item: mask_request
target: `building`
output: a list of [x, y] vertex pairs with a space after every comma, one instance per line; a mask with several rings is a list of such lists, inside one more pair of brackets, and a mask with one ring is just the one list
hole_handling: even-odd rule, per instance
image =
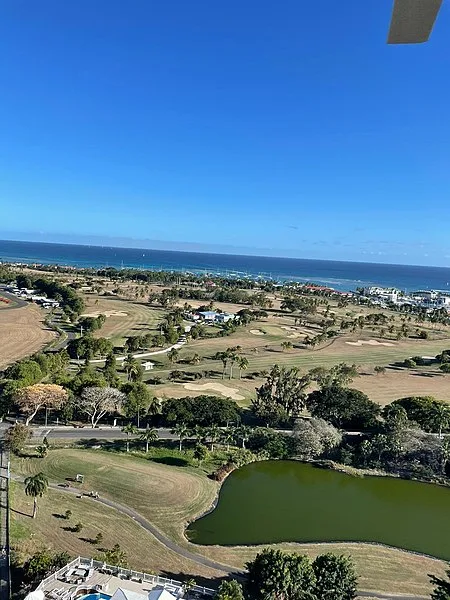
[[234, 314], [222, 312], [210, 311], [201, 311], [197, 314], [199, 314], [201, 319], [207, 322], [214, 323], [222, 323], [220, 324], [226, 323], [231, 320], [233, 320], [237, 317]]
[[182, 582], [121, 567], [109, 565], [101, 561], [78, 557], [56, 572], [50, 575], [39, 584], [37, 588], [26, 596], [25, 600], [91, 600], [94, 595], [98, 598], [104, 600], [185, 600], [203, 599], [208, 600], [215, 595], [215, 590], [201, 586], [195, 585], [188, 589], [184, 586]]
[[146, 362], [142, 362], [142, 366], [144, 369], [144, 371], [148, 371], [153, 370], [154, 366], [154, 363], [150, 361], [144, 361]]

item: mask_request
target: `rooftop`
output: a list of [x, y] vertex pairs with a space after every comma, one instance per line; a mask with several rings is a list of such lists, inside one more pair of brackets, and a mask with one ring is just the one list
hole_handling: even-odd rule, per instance
[[74, 600], [90, 593], [102, 593], [108, 597], [113, 596], [127, 600], [170, 600], [179, 599], [192, 600], [204, 598], [209, 598], [215, 594], [214, 590], [200, 586], [194, 586], [188, 590], [184, 589], [182, 582], [137, 571], [126, 568], [108, 565], [102, 562], [82, 557], [78, 557], [64, 567], [41, 582], [35, 591], [42, 591], [46, 600]]

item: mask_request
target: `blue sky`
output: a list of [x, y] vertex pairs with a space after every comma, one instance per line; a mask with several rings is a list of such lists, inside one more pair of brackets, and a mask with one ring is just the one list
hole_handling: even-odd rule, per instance
[[224, 2], [173, 0], [80, 0], [71, 3], [58, 0], [8, 0], [3, 3], [0, 30], [0, 238], [152, 245], [152, 240], [165, 241], [170, 248], [198, 247], [207, 250], [250, 251], [292, 256], [420, 264], [450, 265], [449, 219], [450, 215], [450, 4], [445, 2], [430, 43], [416, 46], [386, 46], [391, 0], [319, 0], [312, 2], [293, 0], [228, 0]]

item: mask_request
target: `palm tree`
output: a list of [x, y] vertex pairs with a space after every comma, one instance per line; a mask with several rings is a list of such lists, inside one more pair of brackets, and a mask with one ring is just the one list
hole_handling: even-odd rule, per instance
[[217, 425], [212, 425], [206, 429], [206, 435], [209, 439], [211, 444], [211, 452], [215, 451], [214, 450], [214, 444], [216, 443], [220, 436], [221, 431]]
[[139, 365], [138, 361], [134, 358], [132, 354], [129, 353], [123, 362], [123, 366], [127, 374], [128, 381], [132, 380], [139, 372]]
[[448, 427], [450, 423], [450, 406], [446, 404], [438, 402], [434, 402], [431, 411], [431, 416], [433, 424], [438, 430], [439, 435], [439, 439], [442, 439], [442, 430]]
[[167, 353], [167, 357], [172, 364], [178, 361], [179, 353], [175, 348], [173, 348]]
[[134, 424], [127, 424], [126, 426], [122, 427], [121, 431], [126, 434], [127, 438], [126, 439], [126, 452], [128, 453], [129, 451], [130, 435], [135, 435], [138, 431]]
[[222, 434], [221, 439], [222, 443], [226, 444], [227, 448], [227, 451], [229, 451], [230, 445], [234, 442], [236, 435], [235, 428], [227, 427], [226, 429], [222, 430]]
[[239, 370], [239, 379], [243, 378], [242, 377], [242, 371], [247, 369], [249, 365], [248, 359], [246, 357], [242, 356], [240, 357], [238, 357], [238, 361], [237, 362]]
[[159, 414], [161, 409], [161, 402], [159, 398], [155, 397], [154, 396], [150, 402], [147, 413], [153, 416]]
[[206, 432], [205, 427], [199, 426], [201, 425], [197, 425], [193, 431], [193, 435], [196, 439], [198, 443], [199, 444], [203, 444], [205, 440], [206, 436]]
[[175, 426], [171, 431], [172, 435], [177, 435], [179, 439], [179, 450], [181, 453], [182, 449], [182, 445], [183, 439], [187, 438], [188, 437], [190, 432], [188, 428], [185, 424], [181, 423]]
[[41, 472], [35, 475], [27, 477], [24, 482], [25, 486], [25, 495], [33, 497], [34, 501], [32, 518], [36, 518], [37, 508], [37, 498], [42, 497], [47, 490], [48, 486], [48, 479], [44, 473]]
[[241, 439], [241, 446], [244, 450], [245, 448], [245, 444], [249, 437], [250, 429], [247, 425], [242, 425], [237, 428], [236, 434], [237, 432], [237, 437]]
[[141, 441], [145, 441], [145, 452], [148, 453], [149, 451], [149, 443], [153, 443], [159, 439], [158, 433], [156, 429], [154, 428], [148, 428], [142, 433], [141, 434], [139, 438]]
[[232, 379], [233, 373], [233, 368], [234, 364], [238, 359], [238, 353], [236, 349], [234, 348], [230, 348], [226, 350], [227, 357], [228, 355], [228, 360], [230, 364], [230, 371], [229, 378]]
[[215, 356], [214, 358], [221, 361], [223, 366], [222, 377], [223, 380], [225, 376], [225, 373], [228, 362], [229, 357], [227, 352], [218, 352]]
[[199, 354], [197, 353], [195, 353], [192, 357], [191, 362], [192, 364], [197, 365], [201, 362], [201, 358]]

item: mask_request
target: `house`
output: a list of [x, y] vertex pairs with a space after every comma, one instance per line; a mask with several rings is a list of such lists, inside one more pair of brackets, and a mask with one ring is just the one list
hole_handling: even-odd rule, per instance
[[235, 315], [230, 313], [211, 311], [202, 311], [198, 313], [203, 320], [207, 322], [214, 323], [226, 323], [231, 320], [235, 319]]
[[230, 313], [218, 313], [215, 320], [218, 323], [227, 323], [227, 322], [235, 319], [235, 315]]
[[201, 318], [205, 321], [211, 322], [215, 322], [216, 318], [219, 313], [218, 313], [214, 311], [201, 311], [199, 312], [200, 318]]
[[146, 361], [142, 363], [142, 367], [144, 368], [144, 371], [148, 371], [153, 370], [154, 366], [154, 363], [150, 361]]

